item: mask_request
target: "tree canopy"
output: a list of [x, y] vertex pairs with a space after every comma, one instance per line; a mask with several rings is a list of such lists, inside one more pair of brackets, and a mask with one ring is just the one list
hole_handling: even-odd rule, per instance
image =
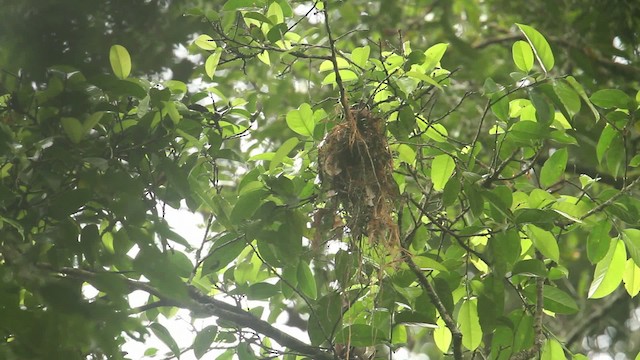
[[[426, 357], [436, 359], [585, 359], [596, 354], [631, 360], [640, 349], [637, 295], [640, 291], [640, 181], [638, 143], [640, 5], [624, 1], [541, 1], [524, 3], [501, 0], [336, 1], [232, 0], [221, 2], [28, 0], [2, 3], [0, 41], [0, 357], [4, 359], [130, 359], [122, 345], [156, 336], [167, 347], [145, 349], [148, 358], [283, 359], [393, 359]], [[204, 215], [204, 237], [182, 237], [170, 224], [168, 208]], [[194, 332], [189, 345], [179, 345], [166, 321], [186, 309]], [[134, 307], [131, 299], [143, 293], [147, 303]]]

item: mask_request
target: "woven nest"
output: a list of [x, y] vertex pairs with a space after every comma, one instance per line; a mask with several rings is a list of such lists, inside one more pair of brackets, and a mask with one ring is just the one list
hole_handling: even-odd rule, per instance
[[384, 120], [372, 113], [364, 105], [351, 109], [351, 116], [346, 116], [346, 121], [336, 125], [326, 137], [319, 151], [319, 171], [321, 180], [331, 197], [329, 202], [334, 210], [338, 210], [338, 204], [345, 215], [346, 225], [355, 238], [360, 240], [365, 234], [373, 244], [393, 245], [397, 242], [398, 236], [397, 226], [391, 215], [395, 207], [394, 204], [399, 196], [397, 185], [392, 176], [393, 170], [393, 159], [387, 143]]

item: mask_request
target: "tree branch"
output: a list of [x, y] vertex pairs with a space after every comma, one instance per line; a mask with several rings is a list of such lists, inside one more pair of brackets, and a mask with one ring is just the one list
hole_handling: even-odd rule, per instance
[[[229, 321], [242, 328], [249, 328], [276, 341], [281, 345], [303, 355], [319, 360], [334, 360], [333, 355], [317, 347], [312, 346], [276, 328], [267, 322], [240, 308], [206, 295], [196, 288], [186, 284], [189, 296], [188, 300], [177, 300], [165, 295], [148, 283], [127, 278], [119, 274], [112, 274], [118, 277], [127, 284], [130, 290], [142, 290], [159, 298], [163, 305], [178, 307], [220, 318], [225, 321]], [[56, 269], [50, 265], [45, 264], [38, 267], [60, 274], [86, 281], [94, 280], [99, 273], [77, 268], [68, 268]]]
[[421, 286], [435, 306], [450, 332], [452, 336], [452, 342], [454, 357], [455, 360], [462, 360], [462, 335], [451, 315], [448, 312], [437, 293], [421, 270], [412, 259], [410, 254], [406, 251], [403, 251], [403, 260], [415, 274]]
[[330, 60], [333, 64], [334, 70], [336, 77], [336, 82], [339, 90], [340, 96], [340, 101], [344, 111], [346, 122], [353, 125], [353, 129], [356, 129], [355, 122], [351, 113], [347, 95], [342, 80], [339, 70], [337, 59], [337, 54], [335, 46], [335, 40], [332, 35], [329, 21], [328, 6], [328, 0], [323, 0], [325, 19], [325, 26], [326, 30], [329, 40], [329, 45], [331, 52]]

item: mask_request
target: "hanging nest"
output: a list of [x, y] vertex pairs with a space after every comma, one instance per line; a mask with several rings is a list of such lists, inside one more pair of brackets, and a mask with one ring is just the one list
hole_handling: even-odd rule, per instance
[[361, 104], [350, 109], [345, 121], [335, 126], [325, 139], [319, 150], [319, 173], [323, 186], [328, 189], [330, 207], [337, 211], [339, 204], [344, 213], [346, 225], [356, 240], [360, 240], [365, 234], [372, 244], [384, 244], [386, 248], [398, 243], [398, 228], [391, 215], [395, 208], [395, 203], [399, 196], [397, 185], [393, 177], [393, 159], [388, 147], [384, 120]]

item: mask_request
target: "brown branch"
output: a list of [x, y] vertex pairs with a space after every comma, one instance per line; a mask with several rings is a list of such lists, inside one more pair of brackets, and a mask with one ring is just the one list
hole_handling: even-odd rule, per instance
[[430, 283], [419, 267], [415, 263], [412, 259], [410, 254], [406, 251], [403, 251], [403, 260], [415, 274], [421, 286], [424, 290], [431, 301], [435, 306], [450, 332], [452, 336], [453, 355], [455, 360], [462, 360], [462, 335], [451, 315], [448, 312], [434, 288]]
[[[142, 290], [157, 297], [164, 305], [182, 308], [198, 313], [216, 317], [232, 323], [241, 328], [249, 328], [302, 355], [321, 360], [334, 360], [334, 356], [320, 348], [308, 344], [275, 327], [269, 323], [238, 307], [206, 295], [196, 288], [186, 284], [189, 298], [185, 300], [181, 299], [174, 299], [162, 293], [148, 283], [127, 278], [119, 274], [112, 274], [125, 282], [130, 290]], [[77, 268], [68, 268], [56, 269], [50, 265], [44, 264], [39, 267], [53, 272], [86, 281], [94, 280], [99, 273]]]
[[582, 220], [596, 213], [601, 211], [605, 208], [610, 205], [627, 192], [633, 187], [639, 183], [640, 183], [640, 177], [635, 179], [635, 180], [624, 187], [616, 194], [604, 202], [590, 210], [578, 219]]
[[340, 101], [344, 111], [346, 121], [353, 126], [353, 129], [357, 129], [353, 116], [351, 113], [347, 95], [346, 91], [344, 87], [338, 66], [337, 59], [337, 52], [335, 46], [335, 40], [332, 34], [329, 21], [328, 6], [328, 0], [323, 0], [325, 19], [325, 26], [326, 30], [329, 40], [329, 45], [331, 52], [330, 60], [333, 64], [334, 70], [336, 77], [336, 82], [339, 90], [340, 96]]
[[523, 350], [511, 356], [510, 360], [527, 360], [537, 355], [541, 350], [544, 340], [543, 328], [542, 321], [543, 317], [544, 299], [543, 293], [545, 277], [538, 277], [536, 280], [536, 305], [534, 315], [534, 321], [533, 328], [535, 337], [533, 346], [528, 349]]

